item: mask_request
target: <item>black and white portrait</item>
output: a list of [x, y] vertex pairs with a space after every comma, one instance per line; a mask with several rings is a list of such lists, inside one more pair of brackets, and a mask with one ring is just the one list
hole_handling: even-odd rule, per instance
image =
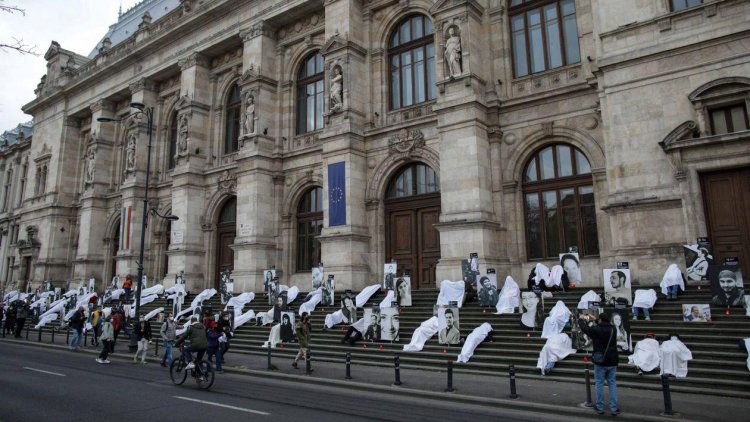
[[295, 327], [294, 312], [282, 312], [281, 315], [280, 338], [284, 343], [296, 341], [295, 331]]
[[578, 253], [574, 253], [563, 253], [559, 254], [559, 258], [560, 264], [566, 272], [570, 283], [573, 284], [573, 283], [577, 284], [581, 282], [581, 277], [579, 255]]
[[575, 312], [571, 313], [571, 327], [572, 347], [580, 351], [584, 351], [589, 352], [593, 351], [593, 342], [591, 338], [580, 330], [578, 323], [578, 321], [582, 315], [594, 315], [593, 319], [587, 323], [590, 326], [595, 324], [599, 314], [598, 308], [596, 309], [577, 309]]
[[275, 277], [268, 283], [267, 297], [268, 295], [268, 304], [272, 306], [276, 305], [276, 300], [280, 292], [279, 279]]
[[744, 291], [742, 274], [739, 266], [721, 265], [710, 265], [708, 271], [708, 277], [711, 283], [712, 304], [718, 306], [743, 306], [743, 302]]
[[683, 304], [682, 307], [683, 321], [688, 322], [711, 322], [711, 312], [709, 304]]
[[713, 257], [710, 248], [710, 243], [697, 244], [683, 245], [683, 250], [685, 258], [687, 278], [688, 282], [695, 282], [704, 280], [708, 280], [708, 267], [713, 264]]
[[394, 262], [384, 264], [384, 277], [383, 288], [386, 290], [394, 290], [395, 286], [395, 281], [397, 268], [397, 264], [398, 263]]
[[631, 351], [631, 335], [629, 315], [627, 309], [608, 309], [604, 312], [609, 316], [611, 325], [615, 328], [616, 343], [619, 351], [626, 352]]
[[398, 307], [381, 308], [380, 316], [381, 336], [381, 340], [386, 341], [399, 341], [400, 316]]
[[610, 304], [614, 304], [617, 299], [623, 299], [627, 301], [627, 305], [632, 305], [632, 295], [630, 273], [629, 269], [603, 269], [604, 285], [604, 295], [605, 303]]
[[544, 318], [543, 313], [544, 313], [543, 308], [542, 301], [539, 294], [534, 292], [521, 292], [521, 307], [520, 311], [522, 312], [521, 321], [524, 326], [534, 329], [540, 326]]
[[366, 326], [364, 336], [364, 340], [369, 341], [380, 341], [381, 332], [380, 313], [380, 308], [364, 308], [364, 319]]
[[438, 320], [438, 340], [440, 344], [459, 344], [460, 338], [459, 311], [457, 307], [440, 307], [437, 312]]
[[471, 265], [470, 260], [466, 259], [461, 261], [462, 275], [463, 280], [466, 284], [475, 285], [476, 281], [476, 275], [471, 269]]
[[316, 290], [322, 286], [324, 277], [324, 269], [322, 264], [312, 267], [312, 290]]
[[478, 301], [480, 306], [485, 307], [496, 307], [499, 296], [499, 293], [497, 287], [497, 278], [493, 268], [492, 271], [484, 275], [480, 276], [477, 286], [478, 290]]
[[350, 324], [357, 320], [357, 310], [355, 302], [355, 298], [351, 292], [347, 292], [343, 294], [341, 301], [341, 310], [343, 314], [345, 322]]
[[274, 321], [280, 322], [281, 314], [287, 310], [287, 292], [285, 291], [280, 293], [275, 297], [275, 301], [273, 305], [274, 315]]
[[744, 298], [744, 305], [746, 313], [746, 316], [750, 316], [750, 295], [745, 295]]
[[272, 269], [264, 270], [264, 289], [267, 293], [269, 290], [269, 284], [275, 277], [276, 279], [276, 271], [273, 267]]
[[402, 307], [407, 307], [412, 305], [411, 288], [411, 284], [409, 276], [396, 277], [396, 294], [398, 305]]
[[474, 274], [478, 275], [480, 272], [479, 273], [479, 268], [478, 253], [474, 252], [470, 254], [469, 261], [469, 265], [470, 269]]
[[335, 282], [334, 275], [330, 274], [324, 281], [321, 287], [322, 294], [321, 305], [324, 306], [334, 306], [335, 301], [334, 297], [335, 287]]

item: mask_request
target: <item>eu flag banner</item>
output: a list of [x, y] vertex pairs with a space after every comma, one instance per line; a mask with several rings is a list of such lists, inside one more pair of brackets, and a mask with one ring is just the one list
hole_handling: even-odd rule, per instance
[[329, 212], [329, 226], [333, 226], [346, 225], [346, 186], [345, 162], [339, 162], [328, 165], [328, 178]]

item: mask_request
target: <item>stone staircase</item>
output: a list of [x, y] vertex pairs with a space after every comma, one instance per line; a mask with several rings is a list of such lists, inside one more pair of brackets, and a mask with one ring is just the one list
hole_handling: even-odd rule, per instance
[[[694, 359], [690, 361], [688, 378], [672, 380], [672, 391], [750, 398], [750, 376], [746, 364], [747, 354], [738, 349], [738, 340], [750, 336], [750, 320], [741, 308], [731, 308], [731, 315], [725, 315], [725, 309], [712, 307], [713, 323], [687, 323], [682, 321], [682, 303], [710, 303], [710, 291], [689, 287], [677, 301], [666, 301], [660, 297], [651, 313], [651, 321], [630, 321], [633, 343], [643, 338], [646, 332], [653, 332], [659, 337], [676, 332], [692, 352]], [[327, 331], [321, 331], [326, 314], [338, 309], [333, 307], [318, 307], [312, 316], [313, 331], [311, 345], [313, 360], [343, 363], [346, 353], [350, 351], [353, 364], [392, 368], [394, 357], [399, 355], [402, 369], [416, 368], [432, 370], [445, 370], [447, 360], [455, 360], [460, 351], [460, 346], [446, 346], [438, 344], [436, 335], [426, 343], [422, 352], [402, 352], [402, 346], [408, 343], [414, 330], [425, 320], [432, 316], [438, 290], [412, 291], [413, 306], [402, 309], [400, 321], [401, 342], [360, 342], [354, 346], [340, 343], [346, 326], [339, 326]], [[540, 331], [532, 331], [521, 325], [519, 314], [493, 315], [494, 308], [481, 309], [475, 301], [460, 309], [461, 335], [465, 336], [482, 323], [489, 322], [494, 330], [494, 342], [481, 344], [468, 364], [454, 364], [454, 371], [473, 374], [507, 376], [508, 365], [513, 364], [518, 377], [542, 379], [536, 366], [538, 355], [545, 342]], [[236, 331], [227, 360], [231, 365], [231, 353], [266, 356], [267, 350], [260, 347], [268, 338], [270, 327], [256, 327], [250, 321]], [[552, 373], [544, 378], [556, 381], [583, 383], [584, 368], [592, 364], [584, 362], [585, 353], [577, 353], [558, 363]], [[633, 367], [627, 366], [627, 354], [620, 353], [621, 366], [618, 375], [618, 385], [642, 389], [659, 390], [661, 386], [658, 376], [652, 375], [638, 376]], [[545, 300], [545, 311], [549, 310], [558, 300], [563, 300], [570, 310], [574, 310], [580, 297], [588, 289], [577, 289], [572, 292], [556, 293], [553, 299]], [[273, 360], [277, 365], [290, 363], [297, 350], [297, 344], [291, 343], [273, 349]], [[270, 308], [261, 293], [245, 310], [265, 311]], [[168, 307], [165, 300], [161, 299], [141, 307], [144, 314], [160, 306]], [[377, 306], [384, 296], [382, 291], [373, 296], [365, 306]], [[222, 308], [217, 296], [209, 301], [215, 312]], [[305, 295], [300, 292], [299, 299], [290, 306], [296, 311]]]

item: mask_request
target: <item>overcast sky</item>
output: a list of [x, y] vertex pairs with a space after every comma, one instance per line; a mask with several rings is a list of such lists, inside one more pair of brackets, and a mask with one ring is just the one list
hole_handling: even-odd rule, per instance
[[21, 112], [21, 107], [35, 98], [34, 91], [42, 75], [46, 74], [46, 63], [43, 57], [52, 40], [59, 42], [62, 48], [87, 56], [107, 31], [109, 26], [117, 21], [119, 7], [122, 3], [123, 12], [140, 1], [137, 0], [0, 0], [0, 5], [15, 6], [25, 10], [25, 16], [19, 13], [14, 14], [0, 13], [0, 43], [7, 44], [12, 42], [13, 37], [22, 39], [25, 43], [35, 47], [38, 56], [25, 55], [9, 50], [0, 53], [0, 133], [13, 128], [19, 123], [28, 121], [32, 117]]

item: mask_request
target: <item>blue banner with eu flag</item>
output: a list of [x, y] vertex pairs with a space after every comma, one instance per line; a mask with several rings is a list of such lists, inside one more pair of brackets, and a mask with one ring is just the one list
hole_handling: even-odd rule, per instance
[[346, 225], [346, 185], [345, 162], [339, 162], [328, 165], [328, 178], [329, 212], [329, 226], [333, 226]]

